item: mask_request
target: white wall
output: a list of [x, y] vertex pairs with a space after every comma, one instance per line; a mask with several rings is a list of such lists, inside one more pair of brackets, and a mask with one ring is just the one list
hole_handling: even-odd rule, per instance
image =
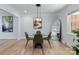
[[[55, 19], [54, 23], [52, 25], [52, 31], [57, 32], [55, 33], [59, 33], [60, 29], [60, 24], [59, 20]], [[55, 30], [54, 31], [54, 29], [55, 29]]]
[[68, 33], [67, 28], [68, 30], [67, 23], [67, 18], [68, 14], [73, 13], [71, 12], [78, 11], [79, 9], [79, 4], [72, 4], [74, 5], [70, 5], [66, 7], [60, 11], [58, 11], [60, 12], [55, 15], [57, 15], [57, 19], [61, 19], [62, 23], [62, 36], [63, 40], [62, 41], [68, 45], [71, 46], [73, 45], [73, 41], [74, 35]]
[[[9, 13], [2, 10], [0, 10], [0, 39], [16, 39], [17, 37], [17, 33], [18, 25], [17, 27], [18, 21], [18, 19], [16, 17]], [[2, 16], [13, 16], [13, 25], [14, 23], [13, 28], [13, 32], [2, 32]]]
[[[30, 35], [31, 35], [35, 34], [37, 30], [36, 31], [33, 27], [33, 21], [36, 16], [36, 14], [28, 14], [21, 17], [21, 19], [20, 24], [21, 22], [20, 27], [21, 25], [21, 31], [20, 29], [21, 35], [20, 34], [21, 38], [24, 38], [24, 32], [26, 32]], [[53, 20], [56, 20], [54, 18], [56, 17], [52, 14], [46, 13], [42, 14], [41, 13], [42, 23], [42, 29], [39, 31], [41, 31], [43, 35], [47, 35], [49, 32], [50, 31], [51, 31]]]
[[13, 15], [18, 17], [19, 15], [20, 14], [9, 5], [7, 4], [0, 4], [0, 9], [4, 10], [12, 14]]

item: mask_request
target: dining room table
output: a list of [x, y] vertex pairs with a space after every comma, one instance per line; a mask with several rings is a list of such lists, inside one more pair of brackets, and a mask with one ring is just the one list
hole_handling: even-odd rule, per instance
[[[34, 36], [35, 34], [31, 35], [29, 35], [30, 38], [34, 38]], [[48, 35], [42, 35], [44, 39], [45, 38], [49, 36]]]

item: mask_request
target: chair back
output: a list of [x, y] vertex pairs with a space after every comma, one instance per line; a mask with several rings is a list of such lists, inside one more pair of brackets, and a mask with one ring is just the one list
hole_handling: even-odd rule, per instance
[[47, 38], [50, 39], [51, 39], [51, 33], [50, 31]]
[[28, 39], [29, 38], [27, 32], [25, 32], [25, 37]]
[[34, 38], [33, 43], [36, 44], [38, 43], [43, 44], [43, 39], [42, 34], [35, 34]]

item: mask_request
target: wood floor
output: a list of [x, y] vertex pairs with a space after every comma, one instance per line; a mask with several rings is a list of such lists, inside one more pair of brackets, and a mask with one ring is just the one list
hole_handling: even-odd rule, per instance
[[[26, 48], [25, 47], [25, 40], [21, 39], [23, 40], [14, 40], [16, 39], [12, 40], [13, 39], [9, 40], [10, 39], [6, 40], [8, 39], [4, 40], [0, 40], [0, 55], [42, 55], [42, 50], [40, 49], [35, 49], [34, 54], [33, 51], [33, 45], [32, 40], [30, 40]], [[44, 54], [47, 55], [75, 55], [76, 54], [75, 51], [74, 51], [70, 48], [57, 41], [52, 41], [51, 39], [50, 43], [51, 41], [52, 47], [51, 49], [47, 41], [44, 41], [43, 48], [44, 46]]]

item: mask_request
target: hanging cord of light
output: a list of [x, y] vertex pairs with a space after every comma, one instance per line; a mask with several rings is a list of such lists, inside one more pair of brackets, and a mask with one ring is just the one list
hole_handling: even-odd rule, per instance
[[39, 11], [40, 13], [39, 9], [41, 5], [40, 4], [36, 4], [37, 10], [37, 18], [39, 18]]
[[38, 5], [37, 7], [37, 19], [38, 17]]
[[[40, 7], [40, 18], [41, 18], [41, 7]], [[41, 5], [40, 5], [41, 6]]]

